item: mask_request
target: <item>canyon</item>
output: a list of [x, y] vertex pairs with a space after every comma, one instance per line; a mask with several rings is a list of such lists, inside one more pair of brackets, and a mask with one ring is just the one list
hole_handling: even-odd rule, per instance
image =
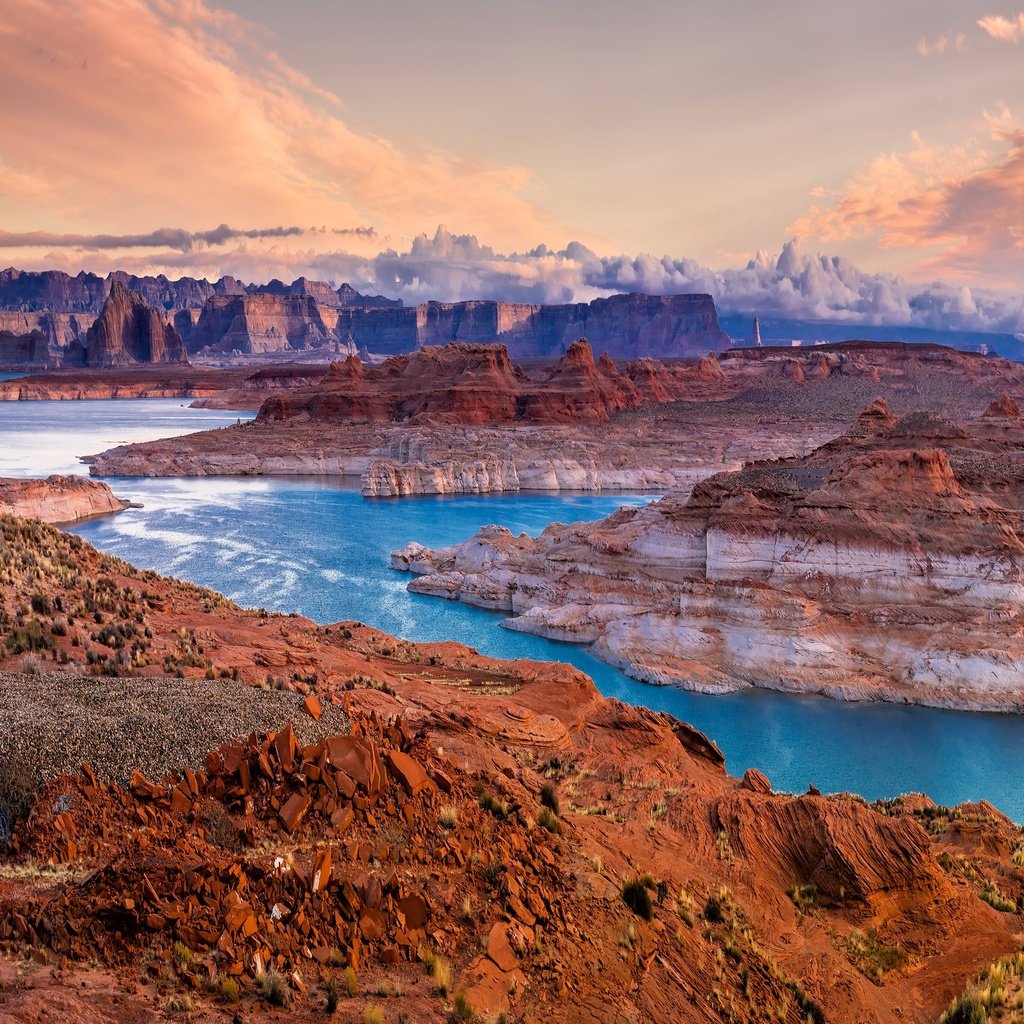
[[[930, 1022], [993, 963], [1012, 971], [1024, 884], [1021, 831], [987, 803], [940, 808], [920, 794], [871, 806], [853, 797], [779, 794], [757, 770], [732, 779], [713, 743], [676, 719], [602, 698], [585, 676], [563, 665], [493, 661], [455, 643], [411, 645], [352, 621], [321, 626], [301, 617], [243, 610], [214, 592], [138, 570], [42, 524], [1, 516], [0, 689], [32, 700], [13, 709], [24, 743], [0, 736], [0, 801], [14, 816], [9, 840], [0, 847], [0, 941], [28, 960], [0, 959], [5, 1012], [22, 1021], [72, 1012], [93, 1024], [153, 1018], [179, 1010], [202, 1022], [236, 1013], [254, 1021], [322, 1015], [325, 1000], [351, 1016], [372, 1009], [438, 1023], [454, 1012], [527, 1021], [728, 1020]], [[137, 714], [164, 742], [141, 762], [105, 743], [98, 723], [134, 691]], [[188, 695], [202, 686], [221, 690], [223, 715], [197, 754]], [[67, 692], [81, 693], [74, 732], [52, 729], [53, 711]], [[277, 724], [245, 733], [237, 726], [250, 703]]]
[[623, 509], [597, 524], [551, 525], [537, 539], [487, 527], [465, 543], [433, 552], [413, 542], [393, 555], [392, 566], [419, 575], [410, 590], [505, 612], [506, 627], [593, 646], [594, 653], [639, 679], [715, 693], [752, 685], [852, 700], [883, 700], [980, 710], [1021, 711], [1024, 652], [1017, 612], [1024, 589], [1023, 423], [1015, 402], [1006, 397], [991, 404], [980, 418], [956, 423], [923, 411], [895, 417], [883, 399], [876, 399], [841, 436], [802, 456], [751, 462], [738, 471], [718, 474], [640, 509]]

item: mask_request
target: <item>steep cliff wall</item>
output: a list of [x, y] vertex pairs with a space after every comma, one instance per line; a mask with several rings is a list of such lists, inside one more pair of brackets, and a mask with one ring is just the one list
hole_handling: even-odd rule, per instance
[[885, 700], [970, 709], [1020, 711], [1024, 705], [1020, 684], [1024, 654], [1016, 613], [1024, 597], [1024, 522], [1020, 513], [1024, 475], [1017, 465], [1024, 438], [1019, 416], [952, 424], [927, 414], [910, 414], [897, 422], [883, 402], [874, 402], [846, 434], [801, 457], [757, 463], [698, 482], [689, 495], [674, 494], [641, 509], [622, 509], [599, 523], [550, 526], [537, 539], [488, 526], [468, 541], [434, 552], [413, 543], [393, 555], [392, 566], [422, 575], [409, 589], [507, 613], [506, 627], [564, 641], [593, 644], [593, 653], [640, 679], [709, 693], [755, 686], [858, 700]]
[[128, 289], [118, 281], [114, 281], [100, 316], [89, 330], [86, 341], [85, 360], [87, 365], [101, 367], [156, 363], [185, 362], [187, 358], [182, 340], [172, 327], [164, 321], [162, 314], [151, 306], [138, 294]]
[[693, 357], [728, 348], [731, 340], [720, 330], [715, 304], [709, 295], [649, 296], [630, 293], [588, 303], [549, 306], [487, 301], [450, 303], [428, 302], [416, 307], [414, 323], [411, 310], [402, 310], [403, 317], [394, 316], [396, 311], [368, 309], [342, 311], [342, 331], [350, 333], [357, 347], [388, 354], [412, 351], [415, 347], [442, 345], [453, 342], [505, 344], [513, 358], [535, 357], [558, 358], [578, 337], [587, 337], [596, 352], [607, 352], [615, 358], [657, 357], [662, 358]]
[[129, 506], [130, 502], [116, 497], [107, 484], [79, 476], [52, 475], [44, 479], [0, 478], [0, 514], [36, 519], [49, 523], [69, 523], [96, 516], [121, 511]]
[[50, 359], [59, 359], [65, 347], [74, 343], [84, 344], [88, 329], [96, 319], [95, 314], [85, 313], [25, 312], [0, 311], [0, 330], [19, 335], [39, 332], [47, 342]]
[[322, 347], [335, 339], [336, 310], [319, 306], [311, 295], [279, 295], [264, 292], [237, 296], [215, 297], [207, 301], [189, 337], [188, 350], [193, 353], [206, 349], [222, 353], [237, 351], [247, 354]]
[[417, 307], [374, 308], [370, 307], [345, 307], [339, 313], [336, 330], [341, 340], [351, 339], [359, 349], [366, 348], [369, 352], [389, 355], [413, 352], [418, 346], [418, 326], [419, 312]]

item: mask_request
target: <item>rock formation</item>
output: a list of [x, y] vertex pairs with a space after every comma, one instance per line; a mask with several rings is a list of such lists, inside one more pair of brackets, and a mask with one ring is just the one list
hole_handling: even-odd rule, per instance
[[210, 298], [203, 308], [189, 336], [189, 350], [194, 353], [204, 350], [227, 354], [238, 352], [249, 355], [293, 349], [324, 348], [332, 341], [333, 331], [324, 318], [332, 315], [328, 308], [319, 306], [313, 296], [306, 294], [280, 294], [262, 293]]
[[671, 495], [642, 509], [624, 509], [597, 524], [554, 525], [534, 539], [489, 526], [465, 543], [434, 552], [412, 543], [393, 555], [393, 567], [421, 574], [409, 589], [506, 612], [507, 627], [593, 646], [596, 654], [638, 678], [714, 693], [753, 685], [843, 698], [889, 700], [969, 709], [1024, 710], [1024, 651], [1015, 612], [1024, 594], [1024, 472], [1017, 468], [1024, 453], [1024, 427], [976, 421], [956, 424], [924, 412], [895, 419], [883, 403], [874, 403], [847, 433], [804, 457], [752, 464], [698, 483], [690, 495]]
[[504, 344], [513, 358], [559, 358], [573, 341], [585, 335], [598, 351], [606, 351], [616, 359], [634, 359], [650, 355], [662, 359], [693, 357], [724, 350], [731, 342], [720, 329], [714, 302], [709, 295], [651, 296], [625, 293], [587, 303], [560, 305], [538, 305], [478, 300], [454, 303], [430, 302], [405, 310], [347, 309], [339, 320], [339, 328], [372, 352], [397, 353], [412, 351], [418, 347], [444, 345], [452, 342]]
[[88, 331], [84, 356], [85, 364], [92, 367], [116, 367], [137, 364], [170, 363], [186, 362], [187, 358], [182, 340], [173, 327], [165, 322], [161, 313], [152, 307], [137, 293], [115, 280], [98, 319]]
[[0, 514], [39, 520], [46, 523], [69, 523], [96, 516], [121, 511], [129, 506], [130, 502], [115, 497], [108, 484], [78, 476], [53, 475], [45, 479], [0, 478]]
[[[186, 277], [173, 282], [164, 275], [140, 277], [116, 270], [104, 278], [83, 272], [74, 277], [58, 271], [25, 272], [10, 268], [0, 273], [0, 329], [20, 334], [38, 330], [47, 338], [51, 360], [61, 361], [68, 346], [85, 344], [87, 331], [97, 317], [115, 282], [134, 292], [169, 319], [180, 336], [191, 346], [191, 335], [204, 305], [212, 299], [254, 294], [275, 297], [309, 298], [335, 314], [343, 306], [386, 308], [401, 307], [401, 301], [377, 296], [363, 296], [346, 284], [337, 290], [325, 283], [300, 278], [288, 285], [276, 280], [264, 285], [246, 285], [229, 276], [214, 282]], [[318, 346], [329, 331], [320, 335], [309, 333], [306, 340]], [[294, 325], [289, 330], [279, 323], [274, 326], [279, 335], [295, 334]], [[221, 336], [209, 337], [208, 331], [202, 344], [217, 344]], [[71, 363], [82, 350], [77, 347], [71, 351]], [[248, 350], [244, 336], [243, 349]]]
[[587, 340], [573, 341], [565, 355], [549, 370], [530, 377], [512, 364], [505, 345], [475, 345], [460, 343], [422, 349], [412, 355], [391, 357], [380, 366], [365, 367], [357, 356], [333, 365], [320, 382], [309, 390], [297, 389], [268, 400], [259, 412], [259, 422], [287, 420], [346, 423], [401, 422], [412, 424], [492, 424], [517, 422], [550, 423], [596, 422], [648, 402], [667, 402], [687, 394], [694, 379], [707, 379], [708, 367], [671, 367], [648, 360], [627, 364], [620, 370], [606, 354], [596, 363]]
[[[752, 460], [803, 455], [846, 430], [867, 401], [881, 393], [901, 413], [925, 404], [958, 418], [973, 415], [1004, 393], [1024, 401], [1024, 366], [935, 346], [848, 344], [809, 349], [758, 349], [688, 362], [631, 361], [620, 368], [604, 357], [584, 370], [568, 358], [558, 370], [549, 363], [525, 364], [495, 390], [494, 366], [487, 370], [490, 393], [460, 383], [460, 372], [477, 373], [469, 361], [475, 346], [434, 350], [390, 361], [387, 372], [356, 360], [336, 365], [332, 378], [309, 388], [317, 367], [255, 374], [245, 387], [226, 387], [201, 403], [223, 408], [267, 408], [259, 424], [116, 448], [92, 458], [94, 474], [117, 476], [342, 474], [360, 477], [366, 496], [482, 493], [528, 489], [688, 491], [697, 480]], [[0, 383], [0, 397], [32, 397], [31, 380]], [[515, 420], [479, 423], [508, 409], [508, 390], [516, 390]], [[1012, 430], [1014, 421], [988, 419], [990, 428]], [[603, 407], [610, 418], [590, 414]], [[357, 410], [359, 422], [343, 419]], [[579, 420], [581, 400], [587, 419]]]

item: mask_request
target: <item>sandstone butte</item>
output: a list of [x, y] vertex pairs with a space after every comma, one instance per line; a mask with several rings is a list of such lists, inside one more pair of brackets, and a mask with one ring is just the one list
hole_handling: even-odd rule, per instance
[[421, 574], [409, 589], [506, 612], [508, 628], [593, 645], [594, 653], [640, 679], [709, 692], [757, 686], [850, 699], [885, 700], [970, 709], [1023, 710], [1024, 647], [1017, 617], [1024, 591], [1024, 422], [1009, 399], [994, 404], [983, 418], [956, 423], [921, 411], [897, 418], [881, 398], [865, 409], [847, 432], [805, 456], [760, 462], [701, 481], [688, 495], [672, 494], [641, 509], [624, 508], [600, 522], [549, 526], [537, 539], [488, 526], [469, 541], [433, 552], [413, 542], [392, 556], [393, 567]]
[[337, 475], [358, 477], [366, 497], [538, 490], [609, 490], [685, 491], [701, 478], [757, 459], [803, 455], [844, 431], [863, 406], [880, 394], [900, 413], [924, 406], [959, 418], [973, 414], [1004, 394], [1024, 399], [1024, 366], [938, 346], [851, 342], [808, 349], [744, 349], [687, 361], [637, 360], [617, 363], [578, 344], [559, 362], [511, 362], [502, 346], [457, 345], [427, 349], [371, 367], [354, 358], [334, 365], [328, 375], [316, 381], [314, 368], [268, 368], [198, 404], [261, 409], [257, 423], [112, 449], [89, 459], [96, 476]]
[[88, 366], [109, 367], [137, 364], [188, 362], [183, 341], [171, 325], [166, 323], [161, 312], [149, 305], [143, 297], [115, 279], [98, 318], [88, 330], [81, 362]]
[[[778, 794], [756, 770], [731, 779], [714, 744], [678, 720], [601, 697], [587, 677], [564, 665], [493, 661], [455, 643], [413, 645], [352, 622], [320, 626], [304, 618], [242, 610], [217, 594], [126, 565], [46, 525], [0, 516], [0, 643], [5, 671], [92, 673], [100, 717], [108, 675], [164, 675], [169, 692], [186, 676], [289, 687], [343, 713], [346, 727], [303, 746], [291, 721], [272, 731], [226, 739], [197, 763], [175, 763], [176, 715], [167, 715], [167, 776], [103, 773], [104, 736], [92, 735], [63, 757], [87, 761], [76, 774], [47, 778], [0, 853], [0, 993], [5, 1019], [101, 1022], [320, 1019], [333, 999], [340, 1019], [416, 1020], [604, 1021], [932, 1022], [992, 962], [1017, 963], [1024, 884], [1022, 831], [987, 803], [942, 809], [920, 795], [871, 806], [854, 797]], [[30, 741], [0, 767], [0, 793], [35, 777], [47, 751]]]
[[39, 520], [46, 523], [69, 523], [122, 510], [130, 506], [128, 501], [116, 497], [107, 484], [78, 476], [53, 475], [44, 479], [0, 478], [0, 514]]

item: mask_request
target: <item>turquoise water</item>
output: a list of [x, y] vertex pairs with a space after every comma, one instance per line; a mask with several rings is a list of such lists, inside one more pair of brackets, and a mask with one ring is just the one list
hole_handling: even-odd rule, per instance
[[[943, 804], [986, 797], [1018, 821], [1024, 821], [1024, 720], [1019, 716], [961, 713], [891, 705], [850, 704], [760, 691], [713, 697], [639, 684], [593, 658], [585, 649], [500, 629], [500, 616], [453, 603], [407, 594], [408, 577], [388, 569], [389, 552], [412, 539], [435, 547], [463, 539], [488, 522], [535, 534], [550, 522], [600, 518], [621, 504], [651, 500], [637, 495], [527, 495], [370, 501], [329, 481], [237, 479], [111, 480], [116, 492], [146, 505], [112, 517], [82, 524], [74, 530], [95, 545], [137, 564], [217, 588], [242, 603], [304, 613], [322, 622], [354, 618], [412, 640], [457, 639], [493, 656], [568, 661], [592, 676], [604, 694], [671, 713], [703, 730], [721, 746], [732, 774], [753, 766], [765, 772], [779, 790], [803, 791], [810, 783], [825, 791], [854, 791], [873, 799], [921, 789]], [[56, 407], [40, 417], [56, 447], [36, 449], [37, 473], [68, 462], [68, 452], [97, 451], [106, 444], [95, 439], [128, 431], [179, 430], [234, 421], [234, 414], [199, 413], [172, 402], [45, 403]], [[0, 405], [0, 474], [9, 473], [8, 459], [24, 464], [8, 441], [25, 428]], [[108, 404], [113, 423], [98, 414], [83, 427], [82, 410]]]

